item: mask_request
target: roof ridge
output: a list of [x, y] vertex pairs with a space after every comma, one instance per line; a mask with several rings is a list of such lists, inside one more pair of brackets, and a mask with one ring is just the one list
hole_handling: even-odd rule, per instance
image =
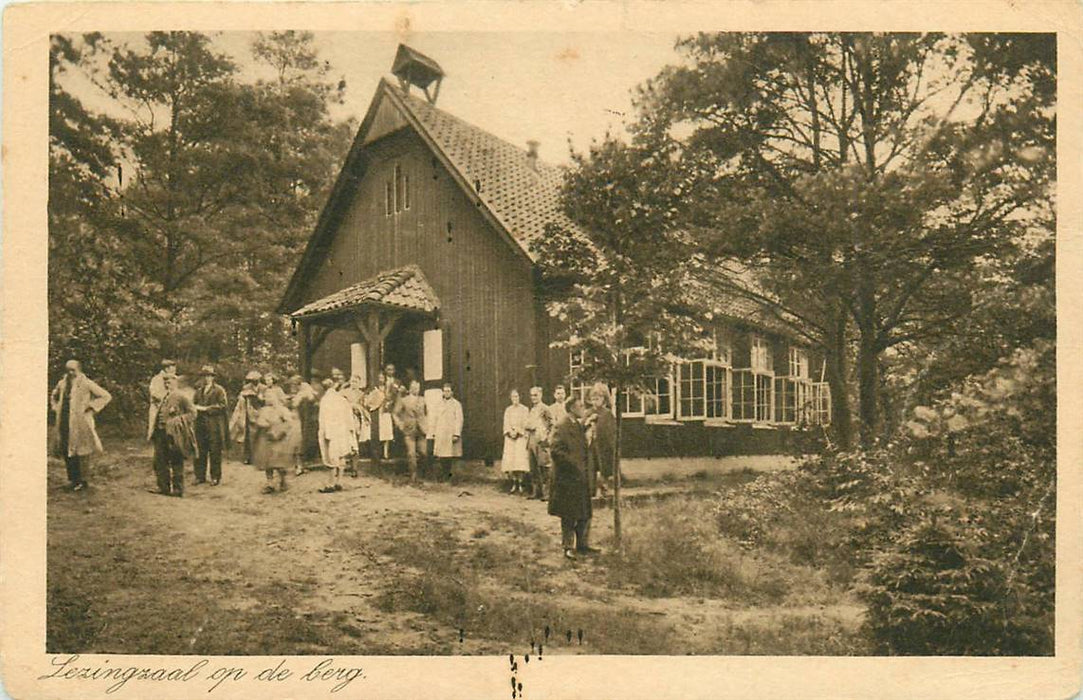
[[[497, 142], [522, 154], [525, 159], [528, 155], [528, 150], [503, 137], [465, 120], [451, 112], [426, 101], [415, 95], [400, 90], [388, 81], [388, 87], [399, 92], [399, 96], [406, 104], [408, 108], [412, 109], [416, 106], [436, 112], [443, 116], [452, 120], [464, 127], [482, 134]], [[536, 165], [555, 174], [562, 173], [565, 167], [545, 161], [539, 157], [535, 161]]]

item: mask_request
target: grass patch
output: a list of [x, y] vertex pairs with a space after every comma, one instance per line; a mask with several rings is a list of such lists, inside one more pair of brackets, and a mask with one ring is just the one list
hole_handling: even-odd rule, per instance
[[779, 472], [759, 475], [757, 479], [716, 499], [712, 518], [719, 531], [726, 536], [741, 543], [746, 549], [773, 552], [795, 565], [814, 568], [822, 572], [831, 583], [843, 586], [852, 585], [858, 572], [859, 552], [855, 551], [849, 538], [853, 528], [853, 515], [828, 510], [820, 499], [808, 497], [803, 491], [803, 480], [808, 477], [800, 472]]
[[622, 550], [607, 557], [610, 584], [616, 587], [631, 586], [649, 597], [695, 596], [722, 599], [754, 605], [776, 604], [793, 597], [791, 593], [816, 599], [827, 593], [823, 582], [814, 570], [794, 565], [782, 557], [767, 551], [747, 551], [734, 540], [722, 535], [715, 523], [713, 501], [685, 496], [628, 509]]
[[[638, 654], [665, 653], [672, 649], [671, 626], [662, 620], [651, 619], [630, 610], [601, 606], [578, 597], [554, 593], [549, 584], [551, 571], [535, 561], [524, 549], [489, 540], [472, 542], [459, 548], [454, 530], [432, 519], [420, 523], [391, 524], [381, 552], [416, 571], [403, 576], [397, 585], [378, 596], [374, 604], [383, 612], [413, 612], [426, 615], [471, 637], [521, 643], [525, 649], [533, 642], [540, 645], [587, 647], [591, 653], [617, 653]], [[519, 523], [513, 529], [519, 537], [543, 536], [533, 528]], [[497, 515], [493, 531], [509, 527]], [[419, 530], [429, 534], [423, 538], [415, 536]], [[584, 641], [580, 643], [579, 630], [584, 630]]]

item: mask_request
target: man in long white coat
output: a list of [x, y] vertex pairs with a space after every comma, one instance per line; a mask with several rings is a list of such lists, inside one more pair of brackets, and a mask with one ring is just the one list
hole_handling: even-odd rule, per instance
[[[353, 409], [349, 401], [341, 392], [341, 383], [331, 379], [323, 381], [325, 391], [319, 405], [319, 440], [322, 460], [326, 466], [330, 467], [331, 479], [328, 485], [320, 490], [321, 493], [332, 493], [343, 490], [340, 481], [342, 469], [348, 457], [357, 450], [357, 432]], [[341, 377], [341, 372], [334, 370], [331, 375]]]
[[433, 437], [433, 456], [439, 460], [444, 479], [450, 480], [455, 460], [463, 455], [461, 435], [464, 421], [462, 407], [459, 401], [453, 397], [452, 387], [450, 383], [445, 382], [442, 389], [442, 398], [437, 403], [430, 425]]
[[50, 396], [51, 407], [55, 415], [54, 432], [54, 451], [56, 455], [64, 458], [71, 489], [78, 492], [87, 487], [86, 477], [87, 463], [91, 455], [102, 452], [102, 444], [96, 432], [95, 417], [111, 400], [111, 394], [83, 374], [80, 361], [70, 359], [65, 365], [66, 375], [57, 384]]

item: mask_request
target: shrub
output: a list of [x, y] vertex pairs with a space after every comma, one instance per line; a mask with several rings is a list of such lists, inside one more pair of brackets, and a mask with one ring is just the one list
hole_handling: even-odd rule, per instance
[[[869, 510], [870, 518], [899, 527], [883, 552], [873, 559], [868, 582], [861, 592], [870, 605], [867, 628], [885, 652], [907, 654], [1052, 654], [1055, 564], [1055, 356], [1053, 344], [1038, 340], [1032, 347], [1019, 350], [993, 371], [967, 380], [959, 390], [931, 407], [917, 407], [897, 445], [873, 461], [872, 474], [890, 474], [889, 464], [908, 463], [912, 469], [897, 473], [888, 496]], [[899, 501], [898, 493], [910, 494]]]

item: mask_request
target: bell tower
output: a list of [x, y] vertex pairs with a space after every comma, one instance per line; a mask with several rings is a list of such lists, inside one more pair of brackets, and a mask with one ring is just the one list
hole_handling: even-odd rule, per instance
[[440, 88], [445, 73], [438, 63], [432, 59], [404, 44], [400, 44], [394, 59], [391, 72], [398, 78], [400, 87], [404, 92], [408, 93], [412, 85], [417, 87], [423, 92], [429, 104], [435, 104]]

